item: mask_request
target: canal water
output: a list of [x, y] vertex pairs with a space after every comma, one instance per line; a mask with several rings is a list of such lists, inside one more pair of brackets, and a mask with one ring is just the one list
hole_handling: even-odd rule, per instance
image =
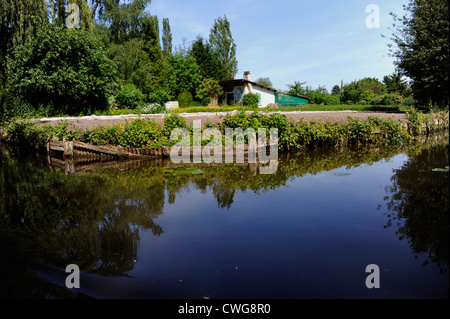
[[[257, 168], [246, 165], [223, 165], [213, 166], [175, 165], [162, 161], [120, 163], [96, 168], [95, 163], [77, 163], [78, 172], [69, 174], [46, 158], [30, 157], [0, 148], [0, 229], [0, 296], [8, 298], [211, 298], [269, 298], [273, 299], [348, 298], [449, 298], [449, 155], [447, 138], [433, 138], [421, 143], [400, 147], [373, 147], [311, 150], [280, 156], [276, 174], [260, 175]], [[71, 273], [66, 271], [67, 265], [76, 265], [80, 268], [79, 288], [67, 289], [66, 282]]]

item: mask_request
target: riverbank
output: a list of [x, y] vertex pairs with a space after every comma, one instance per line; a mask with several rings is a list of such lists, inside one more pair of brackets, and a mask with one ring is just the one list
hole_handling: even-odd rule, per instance
[[[100, 126], [109, 126], [119, 124], [125, 121], [131, 121], [135, 119], [148, 119], [163, 124], [165, 117], [171, 115], [161, 114], [129, 114], [127, 115], [95, 115], [79, 117], [60, 117], [33, 119], [28, 120], [32, 123], [36, 123], [40, 125], [56, 125], [62, 122], [68, 122], [68, 129], [81, 129], [79, 130], [93, 129]], [[406, 113], [372, 112], [350, 111], [273, 111], [269, 114], [278, 114], [285, 115], [288, 120], [295, 122], [302, 120], [309, 122], [313, 121], [339, 123], [340, 124], [348, 123], [348, 117], [355, 118], [361, 120], [366, 120], [370, 117], [375, 117], [384, 120], [390, 118], [396, 121], [407, 122]], [[240, 113], [237, 111], [229, 112], [208, 112], [186, 113], [176, 113], [185, 119], [187, 125], [192, 125], [194, 120], [200, 120], [204, 123], [210, 123], [216, 125], [220, 123], [226, 116]], [[246, 111], [246, 114], [251, 114], [253, 111]]]
[[[0, 133], [2, 140], [10, 144], [17, 145], [23, 144], [48, 148], [49, 141], [74, 141], [97, 146], [130, 148], [130, 154], [143, 155], [153, 154], [146, 150], [172, 146], [179, 141], [172, 139], [171, 133], [176, 128], [181, 128], [192, 134], [194, 120], [199, 120], [204, 128], [216, 128], [223, 134], [226, 128], [241, 129], [252, 129], [256, 131], [261, 128], [278, 128], [278, 147], [281, 152], [310, 147], [367, 144], [405, 143], [423, 135], [442, 130], [448, 130], [449, 124], [448, 112], [444, 112], [425, 114], [414, 111], [403, 113], [360, 112], [352, 111], [322, 112], [262, 112], [234, 111], [225, 113], [194, 113], [142, 115], [103, 116], [48, 118], [15, 121], [6, 125]], [[211, 142], [211, 136], [202, 140], [202, 146]], [[223, 140], [219, 141], [213, 141], [223, 144]]]

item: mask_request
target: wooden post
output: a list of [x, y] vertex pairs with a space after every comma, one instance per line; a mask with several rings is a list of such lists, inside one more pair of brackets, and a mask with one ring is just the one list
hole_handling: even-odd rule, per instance
[[75, 165], [73, 160], [71, 159], [65, 159], [65, 166], [64, 164], [65, 171], [65, 175], [74, 174], [75, 172]]
[[73, 158], [73, 142], [67, 141], [64, 138], [63, 142], [64, 148], [64, 153], [63, 155], [66, 159], [66, 157], [71, 158]]

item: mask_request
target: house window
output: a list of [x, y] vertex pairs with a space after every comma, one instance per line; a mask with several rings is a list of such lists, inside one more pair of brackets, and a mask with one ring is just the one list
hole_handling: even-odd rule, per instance
[[234, 92], [234, 98], [235, 102], [241, 101], [243, 97], [244, 89], [241, 87], [237, 88], [236, 88]]

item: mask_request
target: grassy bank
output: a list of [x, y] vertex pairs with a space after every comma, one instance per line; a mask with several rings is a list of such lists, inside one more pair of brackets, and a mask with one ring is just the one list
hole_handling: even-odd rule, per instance
[[[284, 114], [263, 112], [257, 111], [250, 113], [241, 110], [235, 114], [229, 114], [217, 125], [208, 123], [204, 126], [218, 128], [224, 134], [226, 128], [254, 129], [257, 133], [259, 128], [278, 128], [279, 150], [284, 151], [315, 147], [340, 145], [387, 144], [407, 143], [424, 133], [448, 127], [448, 112], [425, 114], [412, 110], [407, 112], [407, 123], [398, 122], [389, 118], [384, 120], [374, 117], [370, 117], [364, 121], [352, 117], [348, 117], [348, 123], [342, 124], [330, 122], [323, 122], [289, 121]], [[150, 148], [174, 145], [178, 140], [171, 140], [171, 131], [176, 128], [186, 128], [192, 135], [193, 127], [186, 124], [184, 118], [176, 114], [167, 115], [163, 124], [147, 119], [136, 119], [105, 127], [101, 126], [92, 129], [84, 130], [76, 129], [70, 130], [66, 121], [58, 124], [42, 126], [22, 120], [10, 122], [3, 129], [3, 140], [13, 144], [23, 144], [42, 145], [48, 140], [75, 140], [101, 146], [106, 145], [118, 145], [131, 148]], [[202, 140], [203, 145], [212, 141]]]

